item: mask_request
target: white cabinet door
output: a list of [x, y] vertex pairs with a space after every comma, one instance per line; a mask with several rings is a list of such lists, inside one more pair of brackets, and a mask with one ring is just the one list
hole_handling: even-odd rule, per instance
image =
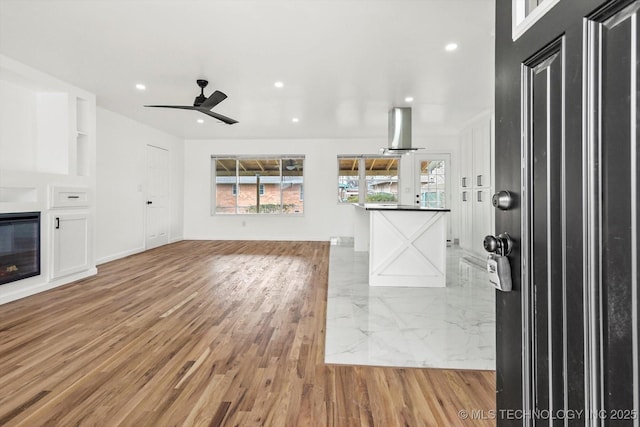
[[477, 123], [473, 129], [473, 178], [472, 187], [481, 187], [483, 188], [491, 186], [491, 119], [485, 119]]
[[473, 154], [473, 133], [471, 128], [470, 128], [463, 131], [461, 135], [461, 142], [460, 187], [463, 189], [470, 188], [474, 186], [472, 179], [473, 169], [472, 170]]
[[490, 234], [494, 234], [492, 223], [492, 210], [490, 189], [475, 189], [473, 193], [474, 196], [472, 202], [473, 207], [472, 222], [472, 246], [471, 250], [477, 254], [482, 256], [486, 255], [483, 245], [483, 241], [485, 236]]
[[52, 269], [51, 279], [57, 278], [85, 270], [89, 267], [89, 250], [90, 246], [89, 237], [89, 214], [77, 213], [79, 214], [61, 214], [52, 216], [53, 224], [53, 238]]
[[471, 250], [472, 246], [472, 223], [473, 191], [468, 189], [460, 191], [461, 221], [460, 236], [459, 243], [460, 247], [467, 250]]

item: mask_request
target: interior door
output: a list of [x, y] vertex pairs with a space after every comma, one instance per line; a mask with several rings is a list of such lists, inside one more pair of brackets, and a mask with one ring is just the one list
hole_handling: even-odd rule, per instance
[[544, 14], [532, 13], [541, 17], [515, 39], [512, 18], [514, 5], [546, 3], [535, 0], [497, 0], [496, 11], [496, 190], [508, 190], [515, 196], [512, 208], [496, 211], [496, 233], [508, 232], [516, 243], [510, 257], [514, 291], [496, 294], [497, 402], [499, 425], [588, 425], [618, 423], [637, 426], [639, 414], [638, 352], [638, 152], [637, 148], [638, 0], [560, 0]]
[[155, 146], [147, 145], [147, 166], [146, 231], [145, 248], [149, 249], [166, 244], [168, 243], [169, 225], [169, 179], [170, 175], [169, 160], [169, 151]]

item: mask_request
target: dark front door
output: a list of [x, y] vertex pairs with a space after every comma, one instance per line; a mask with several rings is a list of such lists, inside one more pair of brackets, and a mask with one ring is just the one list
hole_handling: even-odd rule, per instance
[[510, 258], [514, 291], [497, 293], [497, 412], [500, 425], [638, 425], [640, 406], [638, 312], [638, 213], [639, 163], [637, 134], [640, 46], [637, 33], [640, 1], [561, 0], [545, 13], [532, 12], [533, 23], [519, 35], [513, 32], [512, 4], [544, 3], [534, 0], [497, 0], [496, 11], [496, 190], [508, 190], [517, 196], [514, 208], [496, 212], [496, 231], [509, 233], [516, 243]]

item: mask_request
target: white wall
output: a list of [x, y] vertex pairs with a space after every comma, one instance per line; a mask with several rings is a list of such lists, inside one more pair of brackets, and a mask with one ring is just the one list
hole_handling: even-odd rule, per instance
[[183, 143], [181, 139], [155, 129], [103, 108], [97, 108], [97, 179], [96, 258], [98, 264], [144, 250], [145, 228], [146, 145], [152, 145], [169, 150], [171, 160], [170, 217], [169, 241], [181, 240], [183, 236], [183, 170], [184, 158]]
[[[185, 140], [184, 239], [308, 240], [327, 240], [333, 236], [354, 236], [354, 206], [337, 203], [337, 154], [379, 154], [379, 149], [387, 145], [387, 140], [341, 139], [274, 140], [261, 139], [257, 140]], [[304, 176], [305, 212], [303, 216], [283, 215], [274, 216], [250, 215], [211, 215], [211, 157], [219, 155], [306, 155]], [[458, 158], [458, 141], [456, 136], [439, 137], [419, 138], [414, 141], [415, 146], [445, 149]]]

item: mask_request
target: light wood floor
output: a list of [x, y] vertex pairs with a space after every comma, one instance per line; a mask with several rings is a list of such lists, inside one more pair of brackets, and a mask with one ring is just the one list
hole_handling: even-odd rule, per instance
[[284, 426], [426, 426], [481, 425], [480, 421], [460, 421], [458, 410], [495, 410], [495, 376], [494, 372], [387, 368], [329, 365], [323, 364], [329, 245], [322, 242], [183, 241], [100, 266], [98, 275], [57, 289], [0, 306], [0, 425], [92, 425], [171, 426], [175, 425]]

